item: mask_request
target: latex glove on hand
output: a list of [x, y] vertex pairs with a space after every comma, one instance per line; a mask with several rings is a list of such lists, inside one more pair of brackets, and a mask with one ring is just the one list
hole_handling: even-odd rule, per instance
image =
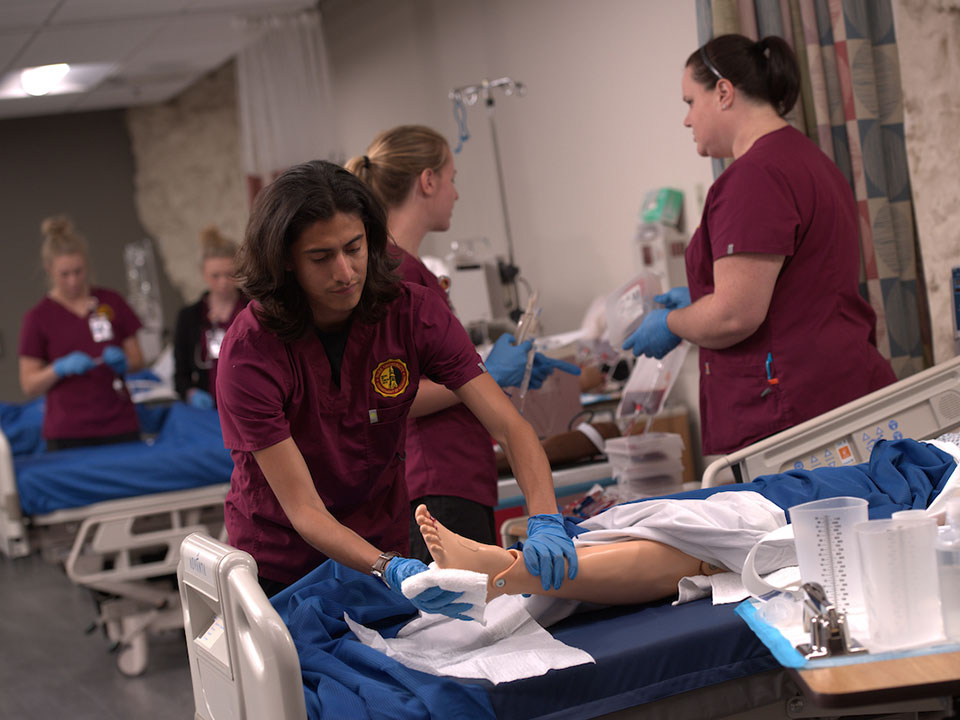
[[[499, 337], [485, 362], [488, 371], [500, 387], [520, 387], [525, 373], [528, 354], [533, 345], [533, 340], [527, 340], [519, 345], [514, 345], [515, 339], [511, 333], [505, 333]], [[529, 385], [529, 389], [538, 389], [555, 369], [574, 375], [580, 375], [580, 368], [570, 363], [548, 357], [540, 353], [535, 353]]]
[[208, 392], [200, 388], [192, 388], [188, 393], [188, 404], [192, 407], [200, 409], [212, 409], [214, 406], [212, 395]]
[[125, 374], [128, 366], [126, 354], [119, 346], [111, 345], [103, 349], [102, 358], [103, 362], [111, 368], [116, 374], [121, 376]]
[[527, 569], [532, 575], [539, 576], [543, 590], [559, 589], [564, 579], [565, 563], [567, 567], [567, 577], [572, 580], [576, 576], [578, 569], [578, 559], [572, 540], [565, 532], [562, 514], [535, 514], [528, 519], [528, 537], [523, 546], [524, 561]]
[[657, 359], [661, 359], [678, 345], [682, 339], [670, 330], [667, 324], [667, 316], [671, 310], [665, 309], [657, 309], [648, 313], [644, 318], [639, 328], [632, 333], [622, 345], [623, 350], [632, 349], [635, 355], [646, 355]]
[[[437, 586], [423, 591], [409, 601], [416, 607], [426, 613], [439, 614], [456, 619], [468, 621], [474, 619], [464, 614], [473, 606], [469, 603], [456, 603], [463, 593], [445, 590]], [[391, 589], [401, 594], [402, 580], [425, 571], [429, 568], [421, 561], [409, 558], [395, 557], [389, 561], [384, 572], [384, 578]]]
[[528, 353], [532, 347], [532, 340], [527, 340], [518, 345], [514, 345], [515, 339], [511, 333], [504, 333], [496, 341], [485, 362], [486, 369], [500, 387], [519, 387], [522, 382]]
[[95, 361], [87, 354], [81, 351], [74, 351], [55, 360], [52, 365], [54, 372], [58, 378], [63, 378], [69, 376], [82, 375], [89, 371], [95, 367]]
[[560, 360], [549, 357], [540, 353], [535, 353], [534, 359], [534, 363], [531, 370], [531, 377], [529, 385], [529, 389], [538, 389], [546, 379], [555, 369], [573, 375], [580, 375], [581, 371], [579, 367], [573, 364]]
[[661, 304], [666, 308], [670, 310], [683, 308], [689, 306], [691, 303], [690, 293], [688, 287], [682, 286], [672, 288], [672, 289], [665, 293], [654, 296], [654, 301]]

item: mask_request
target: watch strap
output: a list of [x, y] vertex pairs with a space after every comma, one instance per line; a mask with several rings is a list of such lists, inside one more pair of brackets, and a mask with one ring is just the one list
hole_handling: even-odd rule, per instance
[[389, 587], [384, 574], [389, 561], [396, 557], [400, 557], [400, 553], [395, 551], [390, 551], [380, 554], [371, 567], [371, 574], [376, 577], [384, 581]]

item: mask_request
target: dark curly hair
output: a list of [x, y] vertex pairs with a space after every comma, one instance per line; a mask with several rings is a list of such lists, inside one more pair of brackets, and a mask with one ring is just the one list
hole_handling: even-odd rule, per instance
[[306, 229], [318, 221], [330, 220], [337, 212], [358, 216], [364, 224], [368, 250], [366, 281], [353, 316], [357, 321], [372, 324], [383, 318], [385, 306], [400, 295], [399, 278], [393, 272], [399, 261], [388, 254], [385, 210], [368, 186], [354, 175], [336, 164], [320, 160], [295, 165], [284, 172], [258, 194], [251, 211], [240, 253], [238, 274], [242, 290], [261, 305], [255, 311], [262, 325], [286, 342], [301, 338], [315, 326], [307, 297], [289, 267], [291, 246]]

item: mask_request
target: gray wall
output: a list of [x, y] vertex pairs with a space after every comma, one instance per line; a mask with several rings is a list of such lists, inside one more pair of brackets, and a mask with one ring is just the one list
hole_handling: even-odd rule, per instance
[[[91, 267], [95, 283], [127, 293], [122, 251], [125, 243], [143, 238], [145, 234], [134, 209], [133, 184], [134, 166], [123, 111], [109, 111], [0, 121], [0, 206], [2, 210], [0, 280], [4, 301], [0, 306], [0, 401], [17, 402], [24, 400], [19, 387], [17, 348], [22, 315], [42, 297], [47, 287], [40, 257], [41, 236], [39, 228], [42, 218], [59, 212], [70, 215], [90, 246]], [[171, 326], [182, 300], [165, 279], [161, 279], [161, 291], [164, 302], [165, 324]]]

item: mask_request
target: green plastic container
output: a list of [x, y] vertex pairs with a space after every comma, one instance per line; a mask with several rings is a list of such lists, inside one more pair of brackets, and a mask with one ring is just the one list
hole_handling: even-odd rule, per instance
[[660, 189], [648, 191], [644, 198], [641, 209], [641, 217], [644, 222], [658, 222], [668, 226], [679, 227], [682, 212], [683, 194], [680, 190], [669, 188], [660, 188]]

